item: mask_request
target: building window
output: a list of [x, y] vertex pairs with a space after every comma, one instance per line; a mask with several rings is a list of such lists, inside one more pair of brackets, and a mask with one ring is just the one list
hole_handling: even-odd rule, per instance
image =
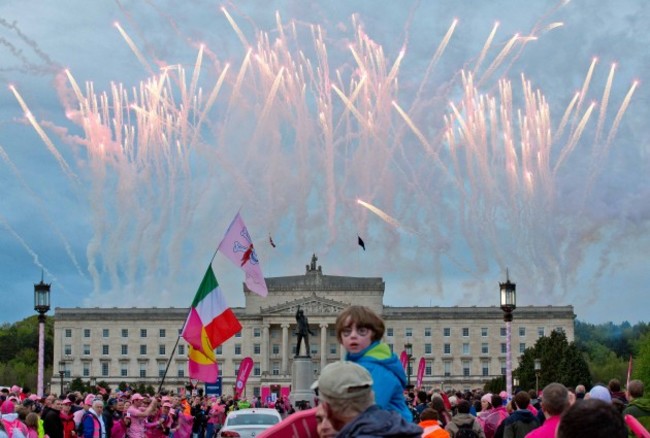
[[165, 374], [166, 363], [164, 362], [159, 362], [158, 365], [158, 377], [163, 377]]
[[337, 344], [330, 344], [329, 350], [329, 354], [332, 355], [338, 354], [337, 353]]
[[488, 329], [487, 327], [483, 327], [482, 329], [481, 327], [481, 336], [483, 337], [487, 337], [488, 335]]
[[500, 362], [500, 369], [501, 375], [506, 375], [506, 361], [505, 359], [501, 359]]
[[565, 333], [565, 329], [562, 327], [556, 327], [555, 331], [562, 334]]
[[102, 355], [109, 355], [109, 345], [102, 345]]
[[90, 375], [90, 365], [89, 363], [85, 363], [84, 362], [82, 371], [83, 377], [89, 377]]
[[65, 344], [64, 347], [64, 355], [68, 356], [72, 355], [72, 345], [70, 344]]
[[444, 337], [448, 337], [451, 336], [451, 328], [447, 327], [443, 328], [443, 335]]
[[166, 346], [164, 344], [160, 344], [159, 347], [159, 355], [165, 355], [166, 353]]
[[185, 353], [185, 346], [183, 345], [179, 345], [178, 348], [178, 354], [180, 355], [184, 355]]
[[487, 343], [482, 343], [481, 346], [481, 353], [484, 354], [489, 354], [489, 344]]
[[105, 377], [109, 375], [109, 363], [107, 362], [102, 362], [101, 365], [101, 374], [104, 378]]
[[261, 337], [261, 329], [258, 327], [254, 328], [253, 329], [253, 335], [256, 339], [257, 338]]
[[83, 355], [87, 356], [91, 354], [91, 348], [90, 344], [84, 344], [83, 347]]
[[162, 328], [160, 329], [159, 330], [159, 337], [161, 338], [165, 338], [166, 336], [166, 329]]
[[121, 365], [120, 373], [121, 377], [128, 377], [128, 365], [125, 363]]
[[141, 329], [140, 332], [140, 337], [142, 338], [146, 338], [147, 336], [147, 329]]
[[126, 344], [122, 344], [121, 347], [121, 354], [124, 355], [128, 355], [128, 345]]
[[261, 370], [259, 361], [254, 363], [253, 371], [253, 375], [256, 376], [260, 376], [261, 374]]
[[545, 328], [543, 327], [537, 327], [538, 337], [544, 337], [545, 335]]
[[102, 331], [102, 337], [107, 338], [110, 336], [110, 332], [108, 328], [104, 328]]
[[272, 354], [274, 355], [278, 355], [280, 352], [280, 345], [278, 344], [272, 344]]
[[84, 338], [89, 338], [91, 337], [91, 333], [90, 329], [85, 329], [83, 330]]
[[394, 333], [393, 335], [393, 329], [394, 328], [391, 327], [387, 328], [386, 332], [386, 336], [389, 337], [393, 337]]
[[311, 344], [310, 347], [310, 354], [313, 355], [318, 355], [319, 351], [318, 350], [318, 346], [314, 344]]
[[443, 354], [449, 355], [450, 353], [451, 355], [451, 344], [447, 343], [446, 342], [443, 346]]
[[257, 343], [254, 344], [253, 352], [256, 356], [257, 355], [261, 354], [261, 344]]
[[523, 354], [526, 348], [526, 343], [520, 343], [519, 346], [519, 352]]
[[425, 355], [429, 355], [432, 354], [432, 344], [430, 343], [425, 343], [424, 346], [424, 351]]
[[506, 354], [507, 352], [507, 345], [508, 344], [504, 343], [499, 344], [501, 345], [501, 352], [502, 354]]
[[331, 337], [336, 337], [336, 329], [333, 327], [332, 327], [328, 329], [328, 335]]
[[234, 354], [237, 355], [241, 355], [241, 344], [235, 344], [234, 347]]
[[521, 337], [525, 337], [526, 335], [526, 328], [524, 327], [519, 327], [519, 336]]
[[124, 338], [128, 338], [128, 329], [122, 329], [121, 332], [121, 336]]
[[463, 328], [462, 329], [462, 336], [465, 337], [469, 337], [469, 328], [465, 327]]
[[65, 332], [65, 337], [67, 338], [71, 338], [72, 336], [72, 330], [70, 329], [65, 329], [64, 334]]
[[426, 327], [424, 330], [424, 336], [427, 337], [431, 337], [431, 334], [432, 332], [430, 327]]
[[506, 328], [504, 327], [500, 327], [500, 336], [502, 337], [506, 337]]
[[425, 363], [425, 375], [430, 376], [432, 375], [432, 366], [433, 362], [429, 360], [428, 359]]
[[181, 378], [185, 377], [185, 371], [183, 367], [181, 366], [180, 365], [177, 371], [177, 376]]
[[241, 338], [242, 336], [242, 332], [240, 331], [236, 333], [235, 336], [237, 338]]
[[482, 376], [489, 376], [489, 362], [488, 360], [484, 360], [481, 364], [482, 372]]
[[462, 346], [462, 354], [465, 355], [469, 355], [470, 353], [470, 344], [468, 343], [463, 343]]
[[272, 365], [272, 375], [279, 375], [280, 373], [280, 366], [279, 362], [273, 362]]
[[406, 328], [405, 331], [405, 335], [408, 339], [408, 337], [412, 337], [412, 328]]
[[140, 345], [140, 355], [146, 355], [147, 353], [147, 345]]
[[452, 363], [449, 361], [445, 361], [443, 365], [444, 367], [444, 376], [447, 377], [451, 376], [451, 367]]
[[469, 377], [470, 375], [470, 361], [468, 360], [464, 360], [462, 361], [463, 375], [465, 377]]
[[215, 351], [215, 354], [220, 355], [223, 353], [223, 349], [221, 345], [217, 347]]
[[139, 364], [139, 377], [143, 378], [146, 377], [146, 363], [142, 362], [140, 363]]

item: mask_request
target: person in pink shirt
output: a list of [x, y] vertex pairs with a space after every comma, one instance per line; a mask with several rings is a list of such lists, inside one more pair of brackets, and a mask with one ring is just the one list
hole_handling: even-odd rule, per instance
[[557, 383], [552, 383], [543, 388], [541, 407], [546, 419], [540, 427], [527, 434], [525, 438], [554, 438], [559, 424], [562, 413], [569, 407], [569, 393], [567, 389], [564, 385]]
[[145, 422], [148, 416], [149, 416], [157, 409], [157, 401], [154, 397], [146, 410], [143, 406], [144, 397], [138, 393], [136, 393], [131, 396], [131, 404], [127, 411], [131, 419], [131, 425], [129, 428], [129, 438], [145, 438]]

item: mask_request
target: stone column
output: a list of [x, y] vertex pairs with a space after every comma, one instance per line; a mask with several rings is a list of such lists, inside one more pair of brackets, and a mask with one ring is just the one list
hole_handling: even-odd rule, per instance
[[320, 367], [321, 371], [327, 364], [327, 353], [328, 355], [327, 346], [327, 331], [328, 323], [321, 323], [319, 326], [321, 331], [321, 335], [320, 350], [321, 354], [320, 361]]
[[270, 336], [269, 335], [270, 324], [264, 323], [262, 327], [262, 335], [261, 358], [261, 371], [262, 373], [266, 372], [270, 374], [269, 365]]
[[288, 330], [291, 324], [287, 323], [281, 324], [282, 330], [282, 367], [281, 371], [283, 375], [288, 374], [288, 367], [289, 347], [289, 343]]

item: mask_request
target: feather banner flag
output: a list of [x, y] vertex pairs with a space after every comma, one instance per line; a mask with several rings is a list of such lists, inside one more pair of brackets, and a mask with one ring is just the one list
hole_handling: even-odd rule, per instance
[[252, 240], [240, 214], [238, 212], [230, 225], [223, 239], [216, 250], [224, 255], [245, 272], [245, 283], [249, 290], [261, 296], [265, 297], [269, 294], [266, 284]]
[[235, 394], [236, 398], [240, 397], [242, 393], [252, 369], [254, 364], [252, 357], [246, 357], [241, 361], [236, 379], [235, 390]]
[[407, 367], [408, 363], [408, 355], [405, 349], [400, 355], [400, 362], [405, 372], [406, 372]]
[[[211, 383], [216, 381], [217, 365], [214, 349], [239, 332], [242, 327], [233, 312], [228, 306], [226, 302], [210, 264], [206, 272], [193, 301], [181, 335], [190, 344], [189, 364], [190, 378], [194, 378]], [[212, 380], [204, 380], [208, 377]]]
[[426, 362], [425, 358], [420, 358], [419, 364], [418, 367], [416, 383], [416, 388], [421, 388], [424, 375], [425, 372]]

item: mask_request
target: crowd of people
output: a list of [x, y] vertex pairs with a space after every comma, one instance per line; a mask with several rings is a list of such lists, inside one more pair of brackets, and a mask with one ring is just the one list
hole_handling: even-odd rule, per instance
[[[198, 395], [141, 394], [128, 391], [108, 393], [104, 390], [88, 394], [73, 393], [40, 397], [16, 386], [0, 393], [0, 438], [214, 438], [230, 411], [253, 407], [274, 407], [285, 420], [262, 436], [280, 438], [299, 436], [285, 431], [298, 429], [286, 424], [297, 418], [304, 424], [314, 428], [304, 436], [335, 437], [512, 438], [619, 438], [632, 437], [650, 427], [650, 398], [645, 397], [643, 381], [631, 380], [623, 392], [619, 380], [613, 379], [606, 385], [597, 384], [587, 392], [583, 384], [571, 389], [560, 383], [551, 383], [539, 394], [534, 391], [517, 391], [511, 399], [504, 391], [498, 394], [484, 393], [480, 390], [459, 392], [442, 388], [426, 391], [408, 391], [403, 367], [398, 358], [382, 340], [385, 328], [383, 320], [368, 307], [350, 306], [342, 311], [336, 322], [336, 336], [345, 350], [345, 360], [327, 365], [313, 385], [314, 399], [293, 404], [281, 396], [267, 405], [257, 398], [237, 400], [230, 396], [222, 397]], [[297, 409], [303, 413], [294, 416]]]

